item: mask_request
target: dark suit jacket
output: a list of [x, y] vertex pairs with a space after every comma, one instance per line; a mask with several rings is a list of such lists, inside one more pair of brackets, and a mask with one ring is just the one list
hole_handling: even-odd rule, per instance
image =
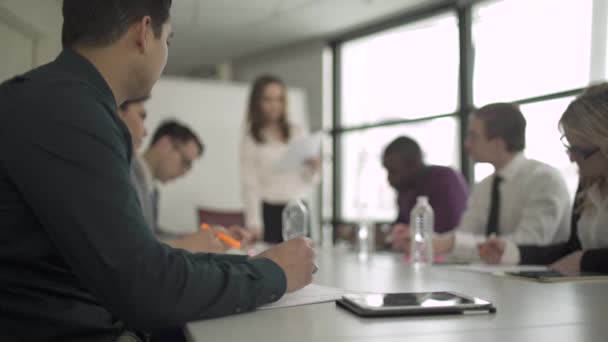
[[[571, 222], [571, 234], [568, 241], [563, 243], [545, 246], [541, 246], [525, 245], [519, 246], [519, 250], [521, 259], [520, 264], [535, 264], [548, 265], [573, 252], [581, 250], [581, 244], [578, 237], [578, 221], [581, 216], [573, 211]], [[599, 249], [585, 250], [581, 262], [581, 271], [608, 273], [608, 247]], [[580, 190], [577, 190], [577, 195]], [[608, 227], [608, 222], [605, 223]]]
[[179, 326], [190, 321], [242, 312], [277, 299], [285, 292], [286, 280], [283, 270], [270, 259], [252, 259], [242, 256], [191, 253], [170, 247], [158, 241], [146, 223], [130, 180], [131, 140], [128, 130], [116, 113], [116, 104], [112, 91], [94, 65], [73, 51], [64, 50], [55, 61], [0, 85], [0, 341], [113, 341], [123, 328], [146, 332]]

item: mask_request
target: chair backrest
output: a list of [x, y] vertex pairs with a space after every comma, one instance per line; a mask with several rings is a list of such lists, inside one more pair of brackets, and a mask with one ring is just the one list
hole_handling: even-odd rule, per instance
[[243, 212], [239, 211], [223, 211], [214, 209], [204, 208], [198, 208], [198, 212], [199, 224], [206, 223], [210, 224], [221, 225], [227, 227], [234, 225], [244, 226], [244, 216]]

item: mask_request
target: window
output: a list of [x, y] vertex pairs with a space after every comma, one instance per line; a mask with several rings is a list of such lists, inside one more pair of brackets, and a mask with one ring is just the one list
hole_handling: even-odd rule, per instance
[[[558, 129], [558, 121], [570, 102], [575, 98], [567, 97], [554, 100], [545, 101], [519, 106], [527, 121], [526, 134], [526, 148], [524, 152], [526, 157], [538, 160], [557, 168], [562, 174], [573, 198], [578, 182], [578, 173], [576, 165], [571, 163], [560, 140], [561, 135]], [[480, 181], [491, 174], [495, 170], [488, 164], [477, 164], [475, 167], [475, 178], [476, 182]]]
[[472, 29], [475, 53], [474, 64], [474, 103], [479, 106], [494, 102], [503, 102], [519, 100], [584, 87], [590, 81], [592, 11], [592, 0], [510, 0], [485, 2], [473, 7], [473, 25]]
[[342, 155], [342, 206], [342, 219], [348, 221], [355, 221], [362, 217], [370, 217], [376, 220], [389, 221], [396, 219], [397, 213], [395, 192], [388, 183], [387, 176], [382, 164], [382, 155], [385, 148], [390, 142], [399, 136], [406, 135], [416, 140], [420, 145], [425, 157], [425, 162], [429, 164], [449, 166], [458, 169], [460, 164], [458, 149], [459, 144], [458, 121], [456, 117], [447, 117], [414, 123], [402, 124], [343, 133], [341, 142], [344, 147]]
[[[428, 163], [456, 167], [468, 167], [466, 156], [462, 156], [459, 133], [461, 120], [471, 105], [478, 107], [495, 102], [522, 102], [521, 109], [527, 121], [525, 156], [550, 164], [561, 172], [571, 193], [575, 191], [578, 180], [577, 166], [570, 162], [559, 139], [558, 120], [575, 95], [592, 81], [608, 78], [608, 4], [601, 0], [489, 0], [484, 1], [459, 1], [422, 12], [417, 20], [406, 17], [409, 21], [371, 34], [363, 33], [359, 38], [338, 42], [340, 78], [336, 80], [338, 87], [339, 120], [333, 143], [338, 143], [336, 172], [340, 191], [333, 196], [340, 210], [333, 215], [337, 221], [356, 221], [360, 219], [393, 220], [396, 216], [395, 191], [389, 187], [380, 159], [384, 147], [398, 135], [408, 135], [420, 142]], [[478, 181], [495, 171], [490, 164], [475, 164], [473, 180]], [[473, 62], [460, 68], [461, 55]], [[472, 42], [458, 40], [471, 34]], [[472, 102], [459, 104], [459, 99]]]
[[339, 100], [341, 105], [340, 128], [346, 130], [336, 136], [340, 141], [340, 195], [335, 197], [340, 201], [340, 220], [356, 221], [364, 217], [376, 220], [393, 221], [397, 214], [395, 191], [389, 186], [381, 158], [384, 148], [396, 137], [406, 135], [416, 139], [426, 154], [428, 163], [458, 167], [460, 163], [459, 152], [458, 121], [455, 114], [451, 116], [457, 109], [458, 96], [459, 42], [457, 19], [453, 13], [440, 15], [349, 41], [341, 45], [341, 92]]
[[574, 98], [568, 97], [555, 100], [539, 102], [521, 106], [521, 109], [527, 121], [527, 127], [526, 136], [527, 144], [526, 153], [527, 157], [539, 160], [555, 167], [561, 172], [565, 179], [573, 199], [578, 183], [578, 174], [577, 167], [570, 161], [560, 140], [561, 134], [558, 129], [558, 123], [561, 116], [569, 104]]
[[442, 114], [453, 113], [457, 108], [459, 51], [457, 22], [454, 15], [444, 15], [347, 42], [342, 47], [342, 55], [341, 104], [342, 108], [341, 125], [345, 127], [357, 125], [375, 123], [386, 120], [410, 119]]

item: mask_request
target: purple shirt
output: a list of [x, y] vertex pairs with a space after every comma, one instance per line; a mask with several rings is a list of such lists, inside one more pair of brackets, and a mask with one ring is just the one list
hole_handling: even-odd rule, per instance
[[448, 167], [438, 166], [427, 166], [421, 173], [416, 180], [412, 189], [404, 192], [399, 192], [398, 199], [399, 215], [395, 223], [404, 223], [409, 224], [410, 218], [410, 212], [415, 205], [417, 196], [428, 196], [430, 204], [434, 211], [435, 217], [435, 232], [441, 233], [449, 231], [455, 228], [458, 224], [465, 209], [469, 192], [467, 183], [462, 175]]

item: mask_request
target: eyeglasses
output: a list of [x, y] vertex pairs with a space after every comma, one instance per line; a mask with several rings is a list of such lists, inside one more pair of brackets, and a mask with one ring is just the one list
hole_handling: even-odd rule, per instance
[[568, 142], [565, 135], [560, 138], [560, 139], [563, 145], [566, 149], [566, 152], [570, 155], [576, 155], [580, 157], [584, 160], [588, 159], [589, 158], [599, 151], [600, 151], [600, 147], [584, 148], [575, 145], [571, 146]]
[[191, 169], [193, 162], [183, 151], [180, 147], [180, 145], [174, 142], [173, 146], [176, 152], [180, 155], [182, 166], [183, 166], [185, 170], [187, 170]]

